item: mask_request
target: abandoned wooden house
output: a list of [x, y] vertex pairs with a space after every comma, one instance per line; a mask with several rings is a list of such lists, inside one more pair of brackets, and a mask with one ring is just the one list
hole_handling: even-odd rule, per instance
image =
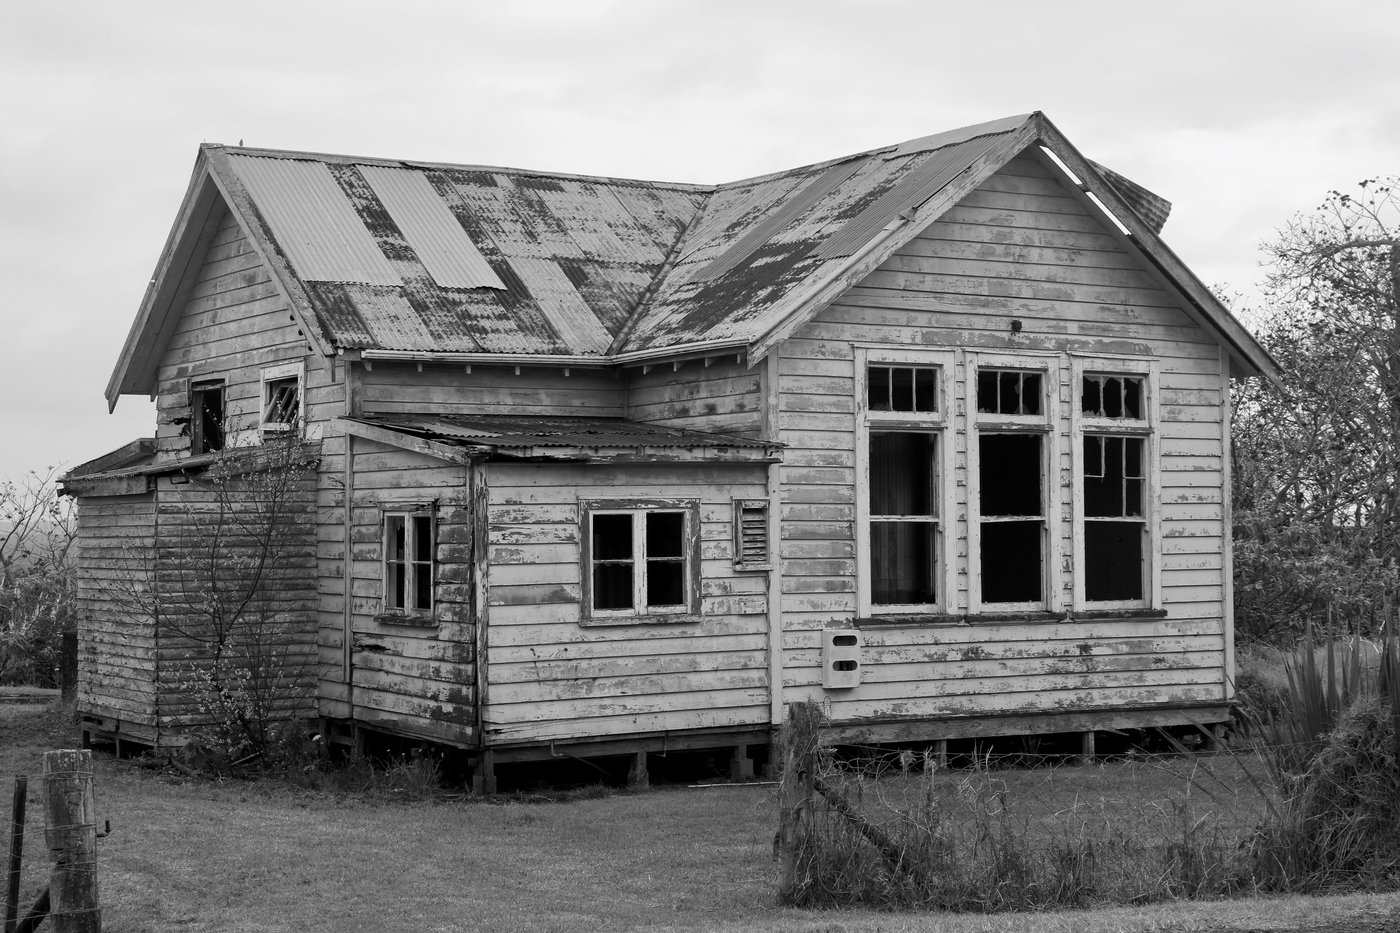
[[742, 749], [767, 743], [787, 704], [810, 697], [828, 708], [833, 741], [894, 742], [1223, 722], [1232, 702], [1229, 380], [1277, 375], [1275, 362], [1159, 238], [1169, 204], [1083, 156], [1037, 112], [730, 184], [692, 185], [203, 145], [175, 225], [106, 392], [157, 399], [156, 435], [71, 471], [65, 488], [79, 499], [83, 607], [81, 713], [90, 732], [168, 745], [193, 718], [164, 669], [180, 649], [156, 621], [126, 613], [106, 595], [121, 554], [159, 563], [194, 545], [179, 523], [211, 463], [297, 431], [311, 472], [295, 501], [304, 531], [280, 595], [289, 656], [315, 654], [314, 711], [334, 735], [374, 730], [469, 749], [485, 765], [555, 755], [633, 754], [690, 748]]

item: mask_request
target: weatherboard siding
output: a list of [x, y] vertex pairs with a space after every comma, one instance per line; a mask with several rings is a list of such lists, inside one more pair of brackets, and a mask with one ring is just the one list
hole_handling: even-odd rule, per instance
[[762, 432], [762, 367], [751, 367], [729, 356], [710, 359], [709, 365], [698, 359], [648, 368], [636, 367], [627, 371], [627, 417], [632, 420], [654, 423], [685, 430], [736, 435], [755, 438]]
[[342, 412], [343, 392], [335, 367], [314, 352], [269, 272], [231, 214], [226, 212], [208, 249], [157, 370], [157, 446], [161, 458], [189, 454], [190, 381], [206, 379], [225, 379], [226, 434], [230, 444], [244, 445], [257, 442], [262, 400], [261, 373], [265, 368], [304, 360], [304, 386], [306, 429], [309, 436], [320, 437], [326, 420]]
[[538, 415], [592, 417], [622, 417], [624, 402], [623, 382], [613, 373], [589, 369], [570, 369], [567, 375], [562, 369], [526, 366], [472, 365], [423, 364], [377, 361], [357, 372], [359, 402], [365, 414], [391, 415], [398, 412], [424, 414]]
[[[344, 670], [345, 544], [343, 458], [347, 437], [339, 434], [326, 439], [319, 496], [322, 519], [318, 533], [320, 612], [319, 645], [323, 712], [403, 734], [458, 745], [474, 742], [475, 624], [472, 602], [472, 512], [468, 468], [362, 438], [353, 438], [353, 502], [350, 547], [351, 648], [349, 677]], [[384, 612], [383, 517], [386, 511], [406, 511], [418, 508], [431, 509], [436, 520], [434, 616], [423, 624]]]
[[[520, 744], [691, 729], [762, 726], [769, 720], [766, 574], [734, 570], [732, 498], [764, 496], [763, 465], [597, 465], [492, 463], [488, 465], [488, 541], [489, 575], [485, 725], [487, 744]], [[580, 544], [580, 500], [615, 499], [699, 499], [700, 525], [700, 614], [690, 622], [580, 624], [583, 589]]]
[[[785, 697], [825, 699], [837, 720], [972, 716], [1221, 701], [1225, 694], [1222, 394], [1227, 390], [1217, 342], [1040, 160], [1022, 154], [780, 345], [778, 423], [784, 444], [781, 556], [783, 577]], [[1070, 353], [1157, 361], [1159, 398], [1154, 442], [1160, 466], [1160, 591], [1167, 618], [1021, 623], [983, 622], [866, 627], [861, 686], [851, 690], [822, 690], [819, 630], [846, 625], [857, 615], [857, 346], [956, 350], [955, 399], [966, 399], [964, 359], [980, 351], [1005, 357], [1032, 350], [1061, 374], [1054, 398], [1058, 461], [1048, 475], [1050, 533], [1058, 542], [1057, 582], [1071, 586], [1074, 548], [1071, 413], [1078, 391], [1069, 378]], [[967, 410], [959, 400], [943, 436], [953, 444], [953, 475], [943, 479], [959, 489], [956, 514], [944, 516], [944, 552], [957, 571], [948, 610], [961, 615], [969, 606]], [[1052, 610], [1070, 610], [1071, 590], [1052, 592]]]
[[143, 734], [153, 737], [156, 723], [156, 675], [154, 622], [148, 614], [131, 611], [131, 604], [148, 582], [154, 551], [155, 523], [155, 496], [150, 492], [136, 496], [84, 496], [78, 514], [76, 543], [81, 571], [76, 580], [79, 627], [79, 675], [77, 701], [80, 713], [132, 725]]

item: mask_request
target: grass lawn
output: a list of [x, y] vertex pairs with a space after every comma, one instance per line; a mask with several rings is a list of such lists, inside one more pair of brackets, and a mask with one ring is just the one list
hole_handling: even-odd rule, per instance
[[[776, 907], [771, 842], [776, 824], [776, 788], [769, 786], [662, 789], [553, 803], [458, 798], [409, 803], [329, 795], [271, 783], [191, 781], [98, 756], [96, 791], [98, 815], [113, 822], [113, 834], [99, 843], [101, 900], [106, 931], [458, 931], [724, 930], [895, 933], [906, 931], [1155, 931], [1293, 929], [1400, 930], [1400, 896], [1259, 899], [1110, 910], [995, 916], [795, 911]], [[31, 782], [24, 903], [30, 903], [44, 880], [42, 813], [36, 799], [44, 749], [76, 746], [76, 735], [62, 717], [34, 706], [0, 704], [0, 777], [27, 772]], [[1048, 815], [1056, 811], [1043, 780], [1030, 773], [1011, 778], [1031, 787]], [[1092, 796], [1099, 781], [1084, 780], [1071, 795]], [[9, 780], [0, 782], [0, 797], [8, 812]], [[1103, 806], [1105, 814], [1129, 803], [1119, 799]]]

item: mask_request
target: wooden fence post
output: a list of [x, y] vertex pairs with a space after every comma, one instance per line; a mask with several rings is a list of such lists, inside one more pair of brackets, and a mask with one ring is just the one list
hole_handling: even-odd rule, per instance
[[776, 841], [777, 854], [780, 860], [779, 895], [783, 904], [794, 905], [799, 891], [798, 856], [805, 839], [814, 790], [822, 713], [815, 703], [793, 703], [789, 708], [788, 721], [783, 733], [784, 761], [779, 796], [780, 809], [778, 835]]
[[54, 933], [100, 933], [101, 925], [96, 868], [96, 825], [91, 754], [90, 750], [60, 750], [44, 753], [46, 840], [54, 866], [50, 878], [50, 912]]
[[18, 904], [22, 867], [23, 845], [27, 799], [27, 775], [16, 775], [13, 794], [7, 890], [5, 905], [4, 933], [13, 933], [18, 919]]

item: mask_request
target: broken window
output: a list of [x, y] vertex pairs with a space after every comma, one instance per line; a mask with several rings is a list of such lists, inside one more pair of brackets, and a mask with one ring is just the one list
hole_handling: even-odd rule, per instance
[[601, 504], [586, 506], [587, 546], [585, 552], [589, 615], [596, 618], [685, 613], [694, 610], [697, 587], [692, 575], [698, 570], [695, 551], [697, 546], [696, 508], [647, 507], [620, 509]]
[[1037, 433], [982, 433], [978, 436], [981, 600], [985, 604], [1044, 603], [1045, 500], [1044, 435]]
[[192, 383], [190, 390], [190, 451], [193, 456], [223, 450], [225, 438], [225, 384], [223, 380], [205, 380]]
[[1143, 379], [1139, 377], [1091, 374], [1086, 374], [1082, 379], [1081, 410], [1084, 416], [1128, 420], [1140, 420], [1144, 419], [1143, 398]]
[[1144, 594], [1144, 545], [1147, 529], [1145, 510], [1145, 441], [1142, 437], [1085, 436], [1083, 440], [1084, 588], [1086, 602], [1140, 601]]
[[263, 433], [274, 432], [291, 432], [298, 429], [302, 420], [302, 367], [300, 362], [264, 370], [262, 374], [262, 386], [260, 428]]
[[412, 614], [431, 614], [434, 606], [435, 558], [433, 517], [430, 510], [401, 513], [386, 513], [384, 517], [384, 608], [386, 612]]
[[917, 432], [871, 432], [869, 436], [869, 517], [871, 600], [873, 605], [923, 605], [937, 602], [938, 502], [937, 434]]

